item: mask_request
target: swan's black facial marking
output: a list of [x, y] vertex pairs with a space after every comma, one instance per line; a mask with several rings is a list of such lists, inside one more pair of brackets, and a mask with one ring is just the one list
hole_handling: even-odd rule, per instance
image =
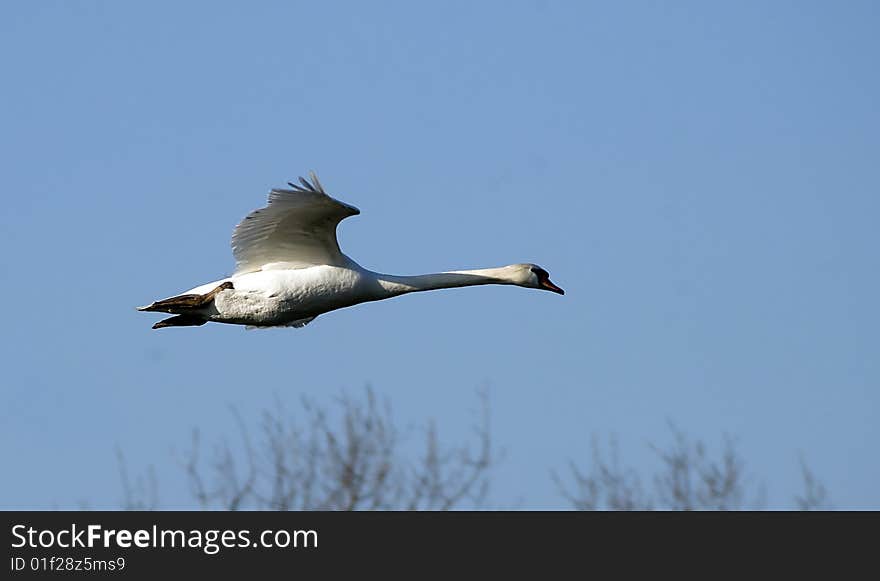
[[549, 273], [545, 270], [539, 267], [532, 267], [530, 270], [538, 276], [539, 282], [549, 279]]
[[548, 290], [564, 296], [564, 290], [552, 283], [549, 278], [549, 273], [542, 268], [536, 266], [529, 269], [538, 277], [538, 284], [544, 289]]

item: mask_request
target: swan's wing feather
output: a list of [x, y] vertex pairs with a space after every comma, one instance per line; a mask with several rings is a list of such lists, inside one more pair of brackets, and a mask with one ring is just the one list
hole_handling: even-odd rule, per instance
[[361, 213], [357, 208], [336, 200], [325, 193], [316, 175], [312, 172], [309, 180], [299, 177], [301, 185], [290, 183], [291, 189], [275, 189], [270, 192], [267, 207], [251, 212], [236, 227], [232, 236], [232, 248], [236, 263], [235, 274], [256, 271], [271, 263], [285, 263], [285, 268], [300, 268], [324, 264], [342, 266], [348, 263], [339, 248], [336, 236], [336, 227], [342, 219]]

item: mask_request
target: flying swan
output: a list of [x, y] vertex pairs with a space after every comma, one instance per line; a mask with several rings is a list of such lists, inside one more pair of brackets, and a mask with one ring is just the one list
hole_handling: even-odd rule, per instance
[[565, 292], [550, 281], [547, 271], [534, 264], [517, 264], [496, 268], [465, 270], [413, 276], [394, 276], [373, 272], [362, 267], [340, 251], [336, 236], [337, 226], [343, 219], [361, 213], [358, 209], [328, 196], [314, 172], [310, 172], [310, 181], [300, 177], [299, 184], [288, 183], [292, 189], [275, 189], [270, 192], [267, 207], [250, 212], [235, 228], [231, 243], [236, 265], [233, 276], [196, 287], [183, 294], [154, 302], [137, 310], [167, 313], [174, 315], [153, 325], [153, 329], [177, 326], [200, 326], [209, 321], [258, 327], [302, 327], [323, 313], [365, 302], [381, 300], [412, 292], [487, 284], [504, 284], [551, 291], [561, 295]]

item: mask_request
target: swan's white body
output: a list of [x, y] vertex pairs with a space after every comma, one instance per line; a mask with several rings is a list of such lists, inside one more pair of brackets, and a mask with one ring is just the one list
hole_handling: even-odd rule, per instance
[[314, 174], [311, 183], [300, 178], [301, 185], [291, 190], [274, 190], [270, 193], [269, 206], [251, 213], [236, 228], [231, 242], [238, 266], [232, 276], [196, 287], [180, 295], [139, 308], [179, 315], [157, 324], [154, 328], [166, 326], [194, 326], [209, 321], [259, 327], [304, 326], [320, 314], [365, 302], [385, 299], [411, 292], [486, 284], [509, 284], [549, 290], [562, 294], [562, 290], [551, 283], [545, 271], [533, 264], [517, 264], [499, 268], [457, 271], [417, 276], [392, 276], [369, 271], [340, 252], [336, 238], [336, 227], [343, 218], [360, 213], [357, 209], [327, 196]]
[[224, 282], [231, 282], [235, 288], [222, 291], [216, 295], [213, 302], [200, 310], [200, 314], [210, 321], [242, 324], [260, 327], [283, 326], [301, 326], [309, 322], [317, 315], [361, 302], [356, 298], [368, 296], [366, 291], [370, 278], [359, 270], [326, 265], [320, 265], [305, 268], [269, 270], [241, 274], [196, 287], [184, 294], [206, 294]]

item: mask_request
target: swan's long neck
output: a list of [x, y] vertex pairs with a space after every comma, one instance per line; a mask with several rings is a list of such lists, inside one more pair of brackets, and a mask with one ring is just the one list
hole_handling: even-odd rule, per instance
[[468, 286], [492, 284], [515, 284], [510, 279], [509, 271], [505, 267], [470, 270], [465, 270], [410, 276], [399, 276], [374, 273], [375, 278], [387, 298], [407, 293]]

